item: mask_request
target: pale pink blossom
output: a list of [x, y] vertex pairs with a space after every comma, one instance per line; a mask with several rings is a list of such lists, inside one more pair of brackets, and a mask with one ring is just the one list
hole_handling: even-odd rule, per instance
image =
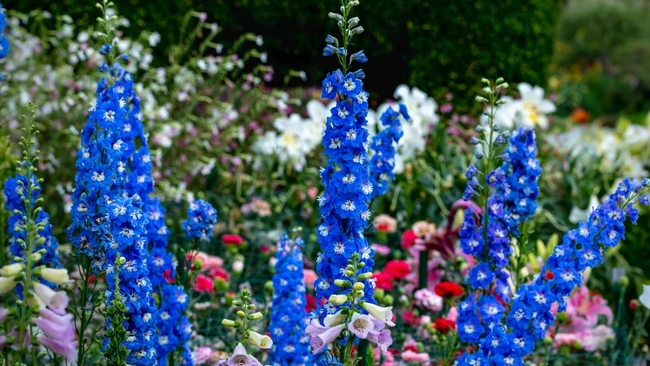
[[404, 361], [417, 364], [427, 364], [430, 360], [429, 355], [426, 353], [419, 353], [409, 350], [402, 352], [400, 355], [403, 361]]
[[423, 288], [415, 291], [414, 296], [416, 305], [426, 309], [433, 312], [438, 312], [442, 309], [443, 305], [443, 298], [427, 289]]
[[306, 287], [310, 289], [314, 289], [314, 284], [316, 280], [318, 277], [315, 271], [310, 269], [304, 269], [303, 272], [303, 279]]
[[397, 220], [390, 216], [385, 214], [381, 214], [374, 218], [374, 225], [377, 231], [387, 233], [393, 233], [397, 231]]
[[384, 245], [378, 244], [372, 244], [371, 246], [372, 248], [375, 252], [376, 253], [382, 256], [387, 256], [389, 255], [391, 251], [389, 247]]

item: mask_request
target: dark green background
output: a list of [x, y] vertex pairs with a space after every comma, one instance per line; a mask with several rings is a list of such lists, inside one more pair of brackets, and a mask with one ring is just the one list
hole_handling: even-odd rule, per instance
[[[389, 97], [400, 82], [419, 87], [438, 99], [447, 91], [455, 93], [455, 105], [470, 105], [481, 77], [495, 78], [501, 76], [512, 83], [524, 81], [545, 86], [562, 0], [362, 0], [354, 15], [359, 16], [366, 32], [358, 38], [353, 50], [364, 49], [370, 60], [363, 68], [368, 76], [366, 88], [381, 98]], [[289, 69], [306, 70], [309, 84], [319, 83], [326, 71], [334, 67], [335, 61], [321, 56], [325, 35], [338, 31], [326, 14], [339, 8], [339, 1], [301, 0], [218, 0], [210, 1], [188, 0], [114, 0], [118, 10], [131, 21], [131, 27], [125, 30], [127, 35], [137, 35], [142, 28], [162, 34], [162, 44], [156, 62], [165, 63], [164, 47], [176, 42], [182, 16], [192, 9], [207, 12], [209, 21], [216, 21], [223, 30], [220, 41], [227, 43], [245, 31], [265, 36], [263, 50], [269, 53], [269, 62], [277, 71], [280, 81]], [[94, 21], [99, 12], [92, 0], [62, 0], [45, 3], [41, 0], [3, 0], [4, 7], [25, 12], [41, 7], [55, 14], [69, 14], [81, 28]]]

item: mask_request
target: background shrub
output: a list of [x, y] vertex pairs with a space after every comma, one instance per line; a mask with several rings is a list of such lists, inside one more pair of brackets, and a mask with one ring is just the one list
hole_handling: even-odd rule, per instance
[[[390, 97], [398, 84], [406, 82], [436, 96], [448, 91], [457, 95], [456, 106], [475, 105], [471, 102], [480, 78], [501, 76], [512, 82], [524, 81], [545, 86], [547, 65], [551, 57], [561, 0], [505, 0], [496, 2], [488, 0], [396, 0], [392, 1], [362, 1], [358, 13], [366, 32], [355, 48], [366, 50], [371, 62], [363, 66], [368, 76], [367, 89], [380, 98]], [[263, 49], [269, 53], [269, 63], [275, 67], [280, 82], [289, 69], [305, 70], [308, 84], [319, 83], [325, 71], [335, 64], [321, 55], [324, 35], [336, 32], [326, 15], [328, 11], [335, 10], [336, 1], [246, 0], [217, 0], [207, 3], [197, 0], [161, 0], [153, 2], [144, 2], [136, 0], [115, 0], [118, 10], [131, 21], [131, 29], [125, 32], [133, 37], [143, 28], [160, 33], [163, 40], [159, 56], [164, 56], [164, 48], [175, 43], [184, 14], [193, 9], [207, 12], [208, 18], [216, 21], [224, 31], [220, 36], [223, 42], [231, 41], [245, 31], [263, 35], [265, 42]], [[94, 0], [86, 0], [86, 5], [74, 0], [63, 0], [46, 4], [39, 0], [4, 0], [5, 7], [25, 12], [42, 6], [54, 14], [68, 13], [81, 26], [95, 22]], [[158, 63], [165, 63], [165, 58], [159, 58]]]

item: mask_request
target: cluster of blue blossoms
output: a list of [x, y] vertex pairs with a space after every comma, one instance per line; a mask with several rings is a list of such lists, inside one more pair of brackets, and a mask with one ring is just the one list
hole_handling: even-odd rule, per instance
[[[3, 8], [0, 2], [0, 59], [6, 58], [10, 49], [10, 45], [8, 39], [2, 34], [4, 29], [6, 26], [6, 16]], [[2, 74], [0, 72], [0, 78], [2, 78]]]
[[[460, 231], [460, 242], [464, 251], [479, 260], [479, 264], [469, 272], [470, 295], [459, 305], [458, 330], [461, 341], [477, 345], [477, 351], [465, 354], [458, 359], [458, 365], [524, 365], [523, 358], [534, 350], [535, 342], [544, 338], [550, 326], [554, 325], [555, 317], [551, 311], [552, 303], [558, 302], [558, 311], [564, 311], [571, 291], [582, 283], [582, 272], [603, 262], [602, 253], [603, 248], [616, 246], [624, 237], [624, 221], [627, 216], [635, 223], [639, 212], [632, 205], [638, 202], [647, 205], [648, 197], [639, 193], [649, 185], [650, 181], [634, 182], [625, 179], [603, 205], [599, 206], [590, 216], [588, 221], [580, 224], [578, 228], [570, 231], [564, 236], [562, 245], [556, 247], [552, 255], [532, 283], [521, 285], [511, 302], [506, 269], [508, 259], [512, 254], [510, 238], [520, 238], [522, 225], [533, 215], [537, 206], [536, 200], [539, 193], [537, 181], [542, 169], [535, 155], [536, 151], [534, 131], [521, 128], [510, 138], [503, 165], [486, 175], [486, 182], [493, 190], [482, 215], [469, 209]], [[470, 166], [466, 174], [469, 180], [465, 198], [472, 198], [481, 187], [476, 178], [478, 171], [474, 166]], [[507, 316], [505, 309], [510, 304]]]
[[370, 180], [374, 187], [372, 199], [385, 194], [388, 189], [389, 184], [394, 178], [395, 159], [396, 147], [403, 134], [403, 132], [400, 121], [400, 114], [407, 122], [410, 118], [406, 106], [400, 103], [398, 111], [390, 107], [381, 115], [380, 121], [384, 129], [380, 131], [377, 135], [373, 137], [370, 148], [374, 153], [370, 160]]
[[[338, 279], [350, 279], [340, 270], [346, 267], [353, 253], [358, 253], [366, 266], [363, 271], [371, 269], [374, 264], [373, 259], [374, 253], [364, 236], [364, 232], [371, 215], [368, 206], [373, 195], [374, 187], [369, 176], [367, 155], [366, 151], [368, 136], [366, 116], [368, 111], [368, 93], [363, 90], [361, 81], [353, 73], [343, 74], [339, 69], [328, 75], [323, 82], [322, 98], [337, 100], [336, 104], [327, 120], [322, 142], [328, 159], [327, 167], [320, 169], [324, 192], [318, 199], [323, 222], [318, 228], [318, 240], [322, 250], [317, 259], [317, 270], [319, 277], [315, 284], [317, 299], [327, 299], [332, 294], [349, 292], [350, 288], [345, 290], [335, 285], [334, 281]], [[364, 300], [372, 302], [372, 286], [367, 280]]]
[[310, 359], [309, 344], [309, 337], [304, 333], [309, 321], [305, 308], [306, 304], [305, 287], [303, 277], [303, 258], [301, 250], [303, 243], [301, 239], [289, 240], [288, 235], [282, 234], [277, 246], [275, 272], [273, 279], [274, 294], [271, 309], [269, 331], [274, 341], [273, 347], [269, 353], [269, 363], [274, 366], [289, 366], [293, 365], [300, 366], [307, 365]]
[[[510, 301], [509, 275], [506, 269], [512, 250], [510, 239], [519, 237], [521, 223], [530, 218], [535, 212], [539, 192], [537, 181], [541, 173], [540, 164], [536, 157], [536, 144], [534, 130], [526, 128], [518, 128], [510, 138], [506, 152], [502, 157], [504, 163], [486, 176], [486, 184], [493, 189], [487, 201], [486, 211], [481, 215], [469, 207], [460, 231], [460, 242], [464, 252], [478, 259], [480, 263], [469, 271], [469, 288], [474, 291], [461, 305], [458, 321], [459, 336], [464, 342], [475, 343], [501, 319], [504, 313], [504, 304]], [[468, 184], [469, 198], [478, 186], [477, 179], [478, 170], [472, 165], [467, 169], [466, 176], [469, 180]], [[481, 297], [482, 291], [495, 293]]]
[[109, 69], [113, 85], [105, 78], [98, 83], [97, 100], [89, 109], [89, 116], [82, 134], [82, 148], [78, 153], [72, 211], [72, 224], [68, 230], [70, 240], [83, 253], [94, 258], [94, 270], [106, 270], [108, 287], [107, 298], [110, 304], [115, 285], [113, 264], [119, 255], [125, 259], [121, 273], [120, 291], [128, 310], [126, 330], [130, 334], [125, 345], [130, 351], [128, 362], [134, 365], [151, 365], [156, 357], [155, 347], [157, 312], [152, 294], [153, 288], [147, 263], [149, 255], [147, 228], [149, 221], [145, 213], [143, 197], [149, 202], [148, 194], [153, 189], [134, 187], [133, 155], [142, 154], [143, 148], [136, 150], [137, 140], [146, 141], [140, 117], [139, 101], [134, 92], [132, 76], [118, 65]]
[[[459, 360], [459, 365], [524, 365], [523, 358], [534, 350], [535, 341], [544, 338], [549, 327], [554, 324], [555, 317], [551, 311], [553, 303], [558, 303], [558, 311], [565, 311], [572, 290], [583, 282], [582, 273], [587, 269], [603, 263], [602, 249], [616, 247], [625, 236], [624, 223], [627, 217], [635, 224], [639, 212], [632, 206], [637, 203], [649, 205], [649, 198], [642, 191], [650, 186], [650, 180], [631, 181], [626, 178], [602, 205], [598, 206], [590, 215], [587, 221], [580, 223], [578, 227], [566, 233], [561, 244], [555, 248], [553, 253], [531, 283], [522, 285], [515, 296], [504, 325], [502, 319], [491, 328], [487, 336], [481, 339], [477, 352], [463, 355]], [[460, 312], [466, 311], [462, 303]]]
[[[26, 258], [24, 245], [26, 245], [28, 240], [26, 228], [27, 217], [32, 212], [27, 212], [26, 202], [28, 198], [27, 185], [27, 178], [23, 175], [19, 174], [14, 178], [10, 178], [4, 183], [3, 194], [5, 198], [5, 210], [11, 214], [8, 220], [8, 233], [11, 235], [9, 251], [12, 257]], [[38, 237], [44, 240], [42, 244], [36, 245], [33, 249], [34, 252], [42, 250], [44, 251], [39, 261], [34, 266], [46, 265], [50, 268], [61, 268], [58, 253], [58, 242], [52, 234], [52, 228], [48, 214], [44, 210], [40, 210], [35, 217], [35, 223], [43, 226], [38, 232]], [[35, 176], [31, 175], [31, 180], [32, 190], [30, 199], [32, 210], [40, 192], [41, 187]], [[15, 289], [16, 294], [21, 298], [23, 294], [22, 285], [18, 284]], [[48, 282], [44, 278], [39, 278], [39, 281], [53, 288], [57, 285]]]
[[188, 219], [182, 222], [182, 227], [188, 239], [197, 239], [201, 241], [209, 241], [213, 234], [213, 228], [217, 221], [217, 212], [209, 203], [203, 200], [198, 200], [191, 203], [187, 211]]

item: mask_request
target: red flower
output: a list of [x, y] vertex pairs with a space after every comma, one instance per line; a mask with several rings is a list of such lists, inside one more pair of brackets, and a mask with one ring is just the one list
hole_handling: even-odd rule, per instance
[[456, 328], [456, 324], [454, 321], [443, 318], [436, 318], [434, 324], [434, 328], [438, 331], [444, 334], [445, 334], [451, 330], [455, 330]]
[[312, 311], [317, 309], [317, 302], [316, 297], [308, 294], [306, 294], [306, 304], [305, 309], [308, 313]]
[[384, 272], [374, 273], [373, 277], [375, 280], [375, 284], [376, 288], [381, 289], [388, 291], [392, 290], [393, 288], [393, 282], [392, 277], [388, 274]]
[[443, 297], [449, 296], [452, 297], [456, 297], [461, 296], [464, 292], [460, 285], [452, 282], [440, 282], [435, 286], [434, 290], [437, 295]]
[[392, 260], [387, 263], [384, 269], [384, 272], [391, 276], [394, 279], [404, 279], [407, 275], [411, 273], [411, 268], [409, 264], [405, 261], [401, 260]]
[[550, 271], [548, 271], [544, 276], [545, 279], [549, 280], [553, 280], [554, 278], [554, 273]]
[[168, 269], [164, 271], [164, 277], [168, 284], [169, 283], [174, 283], [175, 281], [175, 280], [171, 275], [171, 271], [172, 270]]
[[228, 280], [229, 282], [229, 274], [224, 269], [219, 267], [215, 267], [210, 271], [210, 275], [214, 278], [220, 278], [227, 282]]
[[416, 244], [416, 240], [420, 238], [411, 230], [409, 230], [404, 233], [402, 237], [402, 241], [401, 245], [404, 250], [406, 250]]
[[419, 317], [415, 317], [414, 313], [409, 311], [410, 312], [404, 312], [403, 315], [403, 319], [405, 323], [412, 325], [417, 325], [420, 323], [420, 319]]
[[632, 299], [629, 304], [629, 308], [632, 310], [636, 310], [639, 306], [639, 302], [640, 301]]
[[196, 283], [194, 287], [194, 290], [201, 293], [205, 293], [207, 292], [212, 293], [214, 290], [214, 283], [212, 279], [202, 274], [199, 274], [196, 279]]
[[238, 246], [246, 241], [241, 237], [241, 236], [233, 234], [227, 234], [223, 236], [222, 237], [222, 243], [226, 245], [233, 245]]

